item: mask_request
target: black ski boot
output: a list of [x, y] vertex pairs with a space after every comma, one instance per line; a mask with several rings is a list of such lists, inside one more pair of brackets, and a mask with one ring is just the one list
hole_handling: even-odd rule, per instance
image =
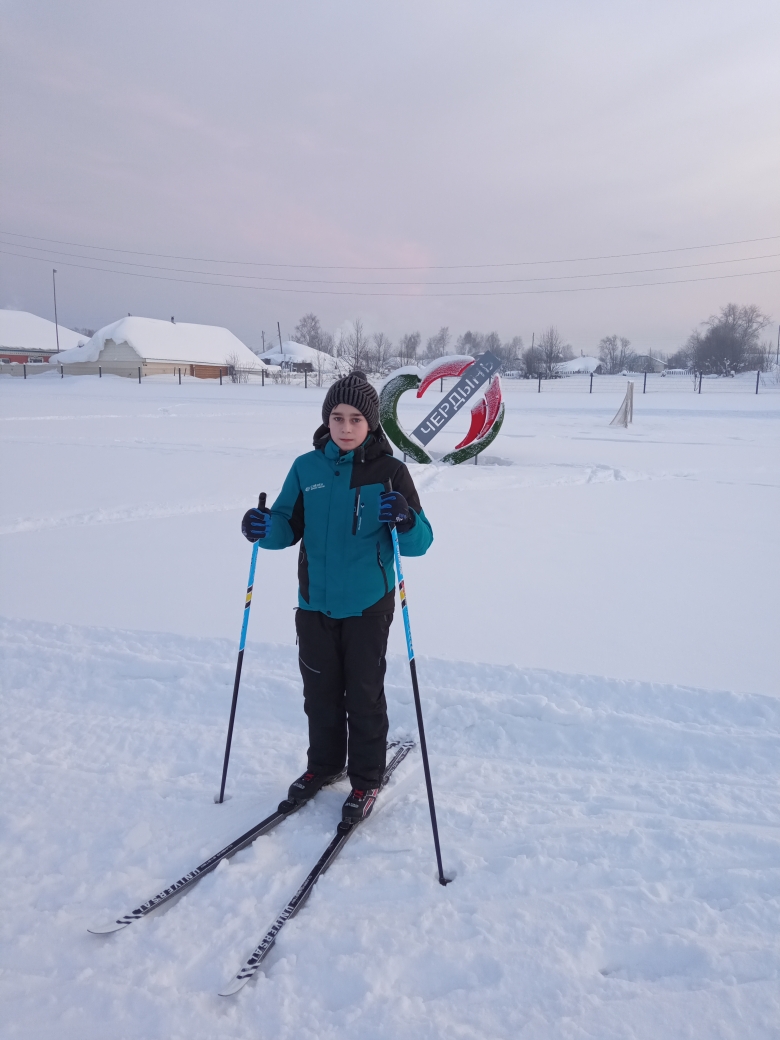
[[319, 774], [308, 771], [293, 782], [289, 788], [287, 802], [280, 805], [291, 804], [298, 808], [318, 793], [321, 788], [338, 780], [344, 776], [343, 772], [332, 774]]
[[342, 809], [342, 822], [351, 826], [363, 820], [370, 814], [379, 791], [378, 787], [370, 788], [353, 788]]

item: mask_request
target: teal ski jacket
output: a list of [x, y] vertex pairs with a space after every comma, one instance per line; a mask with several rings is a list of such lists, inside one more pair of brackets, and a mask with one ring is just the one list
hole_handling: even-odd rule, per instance
[[314, 436], [314, 450], [296, 458], [271, 509], [273, 520], [269, 535], [258, 542], [261, 549], [279, 550], [300, 542], [298, 563], [299, 607], [335, 618], [393, 612], [395, 597], [395, 574], [391, 533], [387, 524], [378, 520], [379, 498], [387, 481], [406, 498], [413, 515], [413, 525], [405, 532], [397, 531], [401, 555], [422, 556], [433, 541], [432, 529], [424, 513], [407, 467], [393, 456], [391, 448], [382, 431], [370, 435], [360, 447], [343, 455], [323, 425]]

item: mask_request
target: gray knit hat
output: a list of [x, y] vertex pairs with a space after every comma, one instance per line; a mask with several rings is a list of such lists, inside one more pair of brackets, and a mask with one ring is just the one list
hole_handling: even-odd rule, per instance
[[323, 403], [322, 414], [323, 423], [328, 426], [330, 413], [338, 404], [345, 403], [359, 410], [366, 420], [371, 431], [375, 431], [379, 425], [379, 397], [376, 390], [368, 381], [366, 374], [362, 371], [356, 369], [336, 382], [330, 387]]

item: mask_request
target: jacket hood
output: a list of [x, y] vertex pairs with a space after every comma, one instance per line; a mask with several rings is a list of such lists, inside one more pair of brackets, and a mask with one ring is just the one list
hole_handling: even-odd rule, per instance
[[[393, 449], [381, 426], [370, 433], [367, 439], [361, 446], [354, 450], [355, 462], [362, 462], [377, 458], [383, 455], [393, 455]], [[323, 424], [316, 431], [313, 438], [313, 447], [317, 450], [323, 450], [331, 438], [328, 427]]]

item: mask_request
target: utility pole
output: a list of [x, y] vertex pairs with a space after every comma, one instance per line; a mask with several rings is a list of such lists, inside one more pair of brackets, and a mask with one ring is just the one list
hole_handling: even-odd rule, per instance
[[264, 331], [261, 332], [262, 342], [262, 352], [264, 355], [265, 351], [265, 348]]
[[780, 368], [780, 323], [778, 326], [778, 339], [777, 346], [776, 363]]
[[284, 353], [281, 334], [280, 328], [280, 324], [278, 321], [277, 324], [278, 334], [280, 346], [280, 351], [281, 351], [283, 355]]
[[58, 354], [60, 351], [58, 332], [57, 301], [56, 300], [56, 269], [53, 269], [52, 275], [53, 279], [54, 312], [55, 314], [55, 330], [57, 349]]

